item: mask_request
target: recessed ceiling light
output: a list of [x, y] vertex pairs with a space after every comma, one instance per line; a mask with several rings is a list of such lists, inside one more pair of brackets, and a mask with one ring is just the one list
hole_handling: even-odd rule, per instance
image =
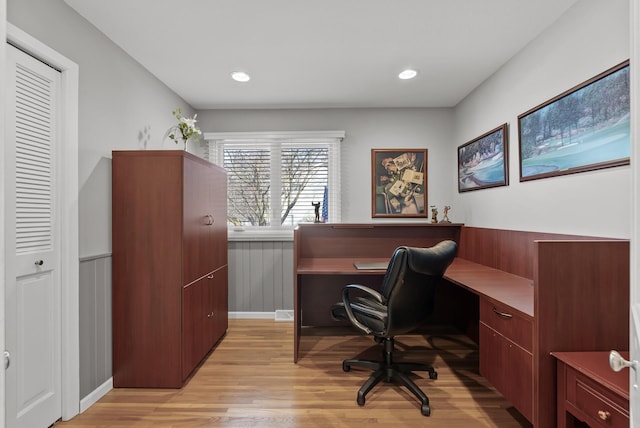
[[407, 70], [403, 70], [398, 76], [400, 79], [405, 80], [411, 79], [417, 76], [418, 72], [416, 70], [410, 69], [405, 69]]
[[246, 82], [250, 80], [250, 76], [246, 73], [241, 71], [235, 71], [231, 73], [231, 77], [236, 81], [241, 82]]

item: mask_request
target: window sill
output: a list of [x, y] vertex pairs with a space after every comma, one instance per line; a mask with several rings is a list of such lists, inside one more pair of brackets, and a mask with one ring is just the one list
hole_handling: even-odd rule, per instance
[[229, 229], [228, 234], [228, 241], [293, 241], [293, 229], [281, 229], [259, 230], [251, 229], [239, 230]]

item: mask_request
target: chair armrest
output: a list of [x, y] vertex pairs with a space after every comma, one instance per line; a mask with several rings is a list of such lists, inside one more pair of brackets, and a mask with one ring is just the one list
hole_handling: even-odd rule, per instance
[[375, 290], [360, 284], [349, 284], [344, 287], [343, 293], [351, 289], [357, 289], [362, 291], [374, 298], [381, 304], [386, 304], [386, 300], [380, 293]]
[[385, 304], [383, 296], [378, 292], [368, 287], [362, 285], [356, 284], [349, 284], [343, 288], [343, 302], [345, 311], [349, 320], [353, 325], [367, 334], [371, 334], [372, 330], [357, 320], [352, 310], [349, 299], [349, 294], [350, 290], [355, 289], [360, 290], [364, 292], [375, 299], [381, 304]]

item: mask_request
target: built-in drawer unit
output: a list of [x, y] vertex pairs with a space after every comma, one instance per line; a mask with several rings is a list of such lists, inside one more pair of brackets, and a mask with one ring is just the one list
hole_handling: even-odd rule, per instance
[[487, 299], [480, 299], [480, 326], [479, 330], [480, 368], [480, 373], [508, 400], [530, 421], [533, 414], [533, 364], [532, 347], [533, 327], [532, 320], [527, 318], [506, 305], [495, 303]]
[[615, 373], [608, 366], [608, 352], [576, 352], [574, 353], [553, 353], [558, 359], [557, 381], [558, 385], [558, 428], [565, 428], [574, 427], [576, 419], [585, 422], [592, 428], [599, 427], [616, 428], [629, 427], [630, 421], [627, 372]]

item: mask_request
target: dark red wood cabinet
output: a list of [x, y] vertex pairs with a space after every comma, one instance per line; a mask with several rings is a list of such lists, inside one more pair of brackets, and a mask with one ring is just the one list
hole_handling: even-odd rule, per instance
[[529, 421], [533, 419], [533, 320], [503, 304], [483, 298], [480, 302], [479, 348], [480, 352], [480, 373], [518, 409]]
[[194, 369], [226, 332], [228, 324], [228, 290], [226, 200], [226, 173], [223, 169], [184, 151], [146, 151], [114, 151], [112, 167], [112, 208], [113, 288], [112, 292], [113, 342], [113, 379], [115, 387], [181, 387]]

